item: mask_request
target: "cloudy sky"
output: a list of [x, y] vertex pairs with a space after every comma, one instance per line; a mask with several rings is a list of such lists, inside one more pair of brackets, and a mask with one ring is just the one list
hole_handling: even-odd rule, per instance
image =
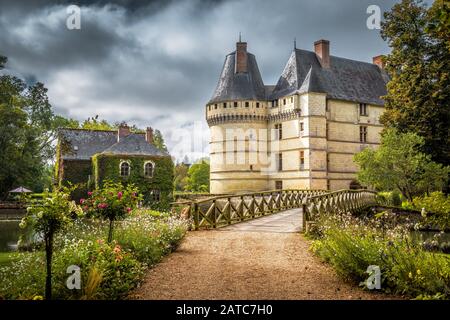
[[[265, 84], [275, 84], [293, 48], [293, 39], [297, 38], [297, 48], [312, 50], [314, 40], [322, 38], [330, 40], [332, 55], [370, 62], [373, 56], [390, 52], [377, 30], [369, 30], [366, 25], [368, 5], [378, 5], [383, 13], [396, 2], [389, 0], [286, 0], [203, 1], [199, 0], [165, 1], [39, 1], [0, 0], [0, 53], [9, 59], [6, 72], [21, 76], [29, 82], [41, 81], [49, 88], [48, 94], [56, 113], [81, 120], [95, 115], [113, 122], [123, 121], [143, 127], [151, 126], [162, 130], [172, 154], [179, 158], [188, 152], [194, 159], [207, 151], [208, 131], [204, 116], [204, 106], [213, 93], [226, 54], [234, 50], [239, 31], [248, 43], [249, 52], [255, 53]], [[81, 7], [81, 30], [69, 30], [66, 26], [67, 8], [71, 3]]]

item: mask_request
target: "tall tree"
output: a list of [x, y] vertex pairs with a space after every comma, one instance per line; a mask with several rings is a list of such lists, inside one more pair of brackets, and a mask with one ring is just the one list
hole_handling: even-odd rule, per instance
[[380, 147], [376, 150], [367, 148], [355, 155], [354, 159], [359, 167], [358, 179], [362, 184], [371, 186], [379, 190], [397, 190], [401, 192], [403, 196], [410, 200], [415, 196], [433, 191], [440, 190], [445, 186], [450, 171], [448, 166], [444, 167], [440, 164], [431, 161], [431, 156], [419, 151], [424, 144], [424, 139], [413, 132], [401, 133], [394, 129], [388, 129], [383, 133]]
[[209, 192], [210, 180], [210, 165], [208, 159], [201, 159], [195, 163], [191, 165], [188, 171], [188, 176], [186, 189], [189, 191], [198, 192]]
[[450, 6], [447, 0], [436, 0], [429, 9], [419, 0], [403, 0], [401, 3], [394, 5], [390, 12], [385, 13], [385, 20], [382, 24], [381, 34], [392, 49], [391, 53], [385, 58], [386, 70], [391, 78], [387, 86], [386, 105], [386, 111], [380, 120], [387, 126], [395, 128], [403, 132], [414, 132], [423, 137], [425, 142], [421, 147], [423, 151], [431, 155], [434, 160], [445, 165], [450, 164], [450, 137], [449, 133], [450, 103], [450, 36], [449, 32]]
[[153, 139], [154, 141], [155, 146], [162, 151], [163, 151], [167, 152], [168, 150], [166, 145], [162, 134], [160, 131], [161, 130], [156, 129], [154, 133]]

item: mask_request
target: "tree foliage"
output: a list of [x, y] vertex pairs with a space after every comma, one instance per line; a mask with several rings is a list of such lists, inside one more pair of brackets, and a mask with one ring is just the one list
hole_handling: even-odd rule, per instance
[[390, 12], [385, 13], [385, 20], [382, 24], [381, 34], [392, 49], [391, 53], [385, 57], [386, 69], [390, 77], [385, 98], [386, 104], [386, 111], [381, 118], [382, 123], [389, 127], [395, 128], [402, 132], [414, 132], [424, 138], [424, 142], [421, 146], [421, 150], [431, 155], [434, 161], [449, 165], [450, 145], [449, 131], [450, 75], [450, 6], [449, 1], [441, 0], [436, 0], [429, 9], [419, 0], [404, 0], [400, 3], [395, 5]]
[[[54, 153], [54, 147], [52, 143], [56, 137], [53, 111], [47, 97], [47, 90], [41, 82], [33, 85], [28, 85], [22, 80], [16, 77], [8, 75], [0, 75], [0, 164], [0, 198], [4, 198], [9, 190], [20, 185], [23, 185], [36, 191], [42, 191], [44, 187], [44, 180], [48, 160], [52, 160]], [[0, 57], [0, 65], [2, 69], [7, 58]]]
[[210, 169], [210, 165], [208, 159], [202, 159], [191, 165], [188, 171], [187, 185], [186, 187], [188, 191], [197, 192], [209, 192], [210, 180], [209, 182], [210, 176], [209, 177]]
[[174, 168], [174, 184], [175, 190], [180, 191], [185, 191], [187, 187], [188, 181], [188, 172], [189, 166], [184, 163], [178, 163]]
[[43, 237], [45, 243], [46, 263], [46, 282], [45, 293], [46, 299], [51, 299], [52, 295], [52, 268], [53, 246], [54, 238], [55, 234], [61, 231], [76, 218], [81, 217], [83, 213], [80, 207], [76, 205], [74, 201], [70, 201], [70, 189], [64, 188], [60, 190], [54, 190], [52, 193], [44, 192], [43, 202], [32, 206], [27, 209], [27, 214], [20, 223], [20, 227], [24, 228], [28, 225], [32, 226], [35, 232]]
[[354, 159], [360, 168], [358, 175], [358, 179], [362, 184], [374, 187], [375, 189], [388, 191], [397, 190], [401, 192], [403, 196], [410, 200], [414, 197], [423, 193], [442, 189], [446, 182], [450, 171], [449, 167], [445, 167], [435, 162], [431, 161], [431, 156], [419, 151], [425, 143], [423, 138], [414, 133], [400, 133], [394, 129], [388, 129], [383, 133], [380, 147], [376, 150], [367, 148], [355, 155]]

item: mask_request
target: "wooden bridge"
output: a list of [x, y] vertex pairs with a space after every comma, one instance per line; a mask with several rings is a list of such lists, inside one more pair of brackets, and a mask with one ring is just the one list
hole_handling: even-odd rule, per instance
[[197, 201], [189, 202], [190, 209], [189, 213], [193, 220], [195, 230], [224, 227], [229, 225], [296, 208], [301, 208], [303, 231], [307, 231], [309, 224], [314, 222], [318, 215], [329, 212], [352, 212], [373, 205], [377, 203], [375, 192], [367, 190], [342, 190], [331, 192], [324, 190], [273, 190], [275, 191], [259, 192], [235, 195], [219, 196]]

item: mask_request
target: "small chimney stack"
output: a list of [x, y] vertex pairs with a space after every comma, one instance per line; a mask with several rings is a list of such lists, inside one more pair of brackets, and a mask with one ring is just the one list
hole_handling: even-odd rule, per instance
[[120, 139], [125, 137], [129, 135], [130, 133], [130, 129], [127, 124], [122, 124], [119, 126], [118, 133], [118, 141], [120, 141]]
[[147, 127], [146, 130], [145, 138], [148, 143], [152, 144], [154, 143], [153, 136], [153, 129], [151, 127]]
[[240, 41], [236, 43], [236, 47], [235, 66], [235, 73], [244, 73], [248, 72], [248, 68], [247, 47], [247, 43], [245, 42], [241, 42], [241, 39], [238, 40]]
[[315, 41], [314, 44], [315, 53], [319, 58], [322, 68], [330, 68], [330, 43], [328, 40], [320, 39], [322, 40]]
[[377, 65], [380, 69], [384, 69], [385, 65], [383, 61], [384, 55], [379, 55], [374, 57], [373, 58], [373, 64]]

